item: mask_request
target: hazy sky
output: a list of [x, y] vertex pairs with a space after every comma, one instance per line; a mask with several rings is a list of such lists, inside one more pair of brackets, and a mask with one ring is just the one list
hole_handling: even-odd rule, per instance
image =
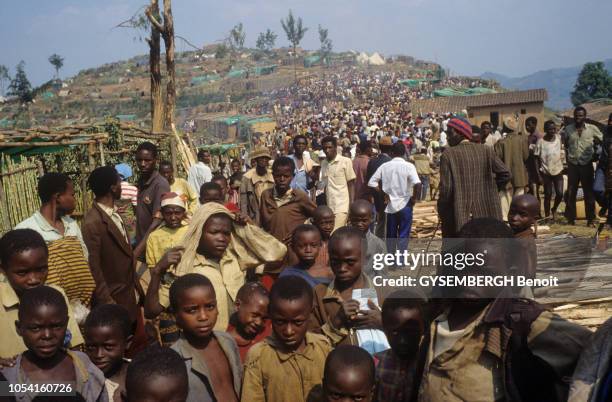
[[[288, 44], [279, 22], [291, 8], [296, 16], [301, 16], [309, 29], [303, 42], [303, 48], [312, 49], [319, 47], [317, 28], [318, 23], [328, 28], [335, 50], [349, 50], [378, 51], [384, 54], [405, 54], [440, 63], [455, 73], [475, 75], [488, 71], [517, 76], [553, 67], [567, 67], [612, 57], [611, 25], [612, 1], [607, 0], [286, 0], [173, 0], [176, 33], [197, 44], [210, 43], [222, 39], [235, 23], [243, 22], [247, 35], [246, 44], [253, 47], [257, 34], [269, 27], [278, 33], [277, 46]], [[54, 71], [47, 59], [53, 52], [66, 57], [62, 77], [73, 75], [82, 69], [147, 53], [146, 44], [133, 39], [135, 35], [132, 30], [112, 28], [136, 12], [148, 0], [2, 0], [0, 63], [9, 66], [13, 75], [15, 65], [21, 60], [26, 61], [26, 70], [33, 84], [39, 84], [52, 77]], [[191, 49], [177, 40], [177, 51]]]

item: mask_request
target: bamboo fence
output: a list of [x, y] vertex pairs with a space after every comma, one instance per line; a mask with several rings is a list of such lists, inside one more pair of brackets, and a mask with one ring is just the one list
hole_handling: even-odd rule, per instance
[[10, 230], [18, 223], [32, 215], [40, 206], [40, 201], [37, 192], [39, 166], [35, 160], [30, 158], [22, 157], [16, 160], [6, 156], [2, 156], [0, 162], [0, 233], [4, 233]]

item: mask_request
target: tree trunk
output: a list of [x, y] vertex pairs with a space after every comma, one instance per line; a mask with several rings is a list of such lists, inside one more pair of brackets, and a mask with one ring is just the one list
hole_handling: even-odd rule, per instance
[[[160, 58], [160, 33], [153, 24], [151, 27], [151, 37], [149, 41], [150, 53], [150, 68], [151, 90], [151, 110], [152, 132], [159, 132], [163, 131], [164, 119], [164, 107], [162, 94]], [[158, 0], [151, 0], [151, 4], [149, 10], [152, 15], [159, 15], [159, 7]]]
[[173, 127], [175, 120], [176, 89], [175, 78], [175, 50], [173, 18], [171, 7], [171, 0], [164, 0], [164, 30], [162, 34], [165, 46], [167, 79], [166, 92], [165, 117], [165, 127], [168, 131]]
[[294, 73], [296, 87], [298, 85], [297, 72], [297, 53], [296, 46], [294, 43], [293, 48], [294, 66]]

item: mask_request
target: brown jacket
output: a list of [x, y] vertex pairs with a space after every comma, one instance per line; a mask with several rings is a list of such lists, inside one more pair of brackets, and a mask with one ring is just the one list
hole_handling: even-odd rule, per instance
[[568, 384], [581, 352], [589, 338], [590, 330], [565, 320], [547, 311], [535, 302], [524, 299], [511, 299], [503, 297], [497, 299], [484, 310], [477, 319], [467, 326], [461, 335], [449, 348], [436, 351], [438, 337], [442, 337], [441, 323], [448, 320], [446, 314], [439, 316], [431, 325], [426, 363], [419, 391], [419, 402], [502, 401], [510, 402], [524, 400], [551, 401], [566, 401]]
[[261, 198], [260, 213], [260, 217], [262, 228], [279, 240], [284, 242], [297, 226], [304, 223], [314, 212], [316, 205], [308, 196], [305, 192], [295, 189], [292, 190], [290, 201], [279, 207], [274, 198], [274, 188], [264, 191]]
[[[353, 328], [335, 328], [331, 321], [331, 317], [334, 317], [342, 307], [342, 299], [339, 292], [335, 288], [335, 284], [333, 280], [329, 285], [321, 284], [315, 286], [314, 291], [315, 295], [314, 309], [309, 322], [309, 330], [317, 333], [321, 333], [327, 337], [334, 346], [347, 344], [359, 346], [355, 332]], [[366, 284], [365, 288], [375, 288], [372, 282], [366, 275], [362, 274]], [[379, 305], [382, 305], [381, 293], [377, 290]]]
[[89, 252], [89, 265], [96, 284], [95, 301], [99, 303], [115, 303], [124, 306], [128, 311], [132, 320], [136, 320], [138, 309], [135, 290], [138, 289], [132, 249], [111, 218], [94, 202], [92, 207], [85, 216], [82, 225], [82, 231], [84, 240]]

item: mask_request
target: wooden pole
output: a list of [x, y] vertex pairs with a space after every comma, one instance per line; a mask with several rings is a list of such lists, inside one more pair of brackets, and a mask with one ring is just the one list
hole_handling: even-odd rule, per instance
[[1, 178], [0, 181], [0, 204], [2, 207], [2, 228], [4, 228], [8, 230], [11, 226], [10, 224], [9, 213], [9, 207], [3, 185], [2, 180]]
[[101, 161], [101, 166], [105, 166], [106, 164], [105, 160], [104, 147], [102, 142], [98, 142], [99, 149]]
[[87, 188], [88, 174], [86, 174], [87, 170], [85, 164], [82, 164], [81, 169], [82, 172], [81, 177], [81, 190], [82, 206], [82, 210], [83, 218], [88, 210], [89, 206], [87, 203]]
[[178, 168], [177, 161], [177, 149], [176, 151], [177, 144], [176, 140], [173, 136], [169, 139], [170, 141], [171, 161], [173, 169], [176, 175], [177, 173], [178, 175], [177, 166]]

